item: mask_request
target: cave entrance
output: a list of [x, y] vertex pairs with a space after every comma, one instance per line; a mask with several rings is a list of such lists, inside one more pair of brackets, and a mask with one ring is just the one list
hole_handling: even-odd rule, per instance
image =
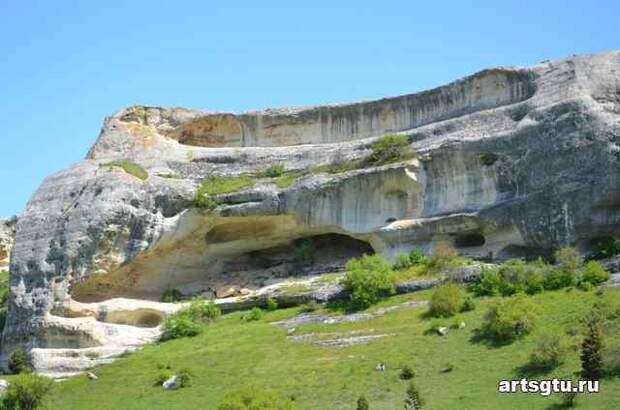
[[303, 274], [323, 273], [342, 269], [349, 259], [367, 254], [375, 254], [369, 243], [343, 234], [329, 233], [299, 238], [284, 246], [269, 248], [250, 252], [247, 256], [248, 270], [257, 270], [280, 267], [285, 271], [278, 276], [292, 276]]

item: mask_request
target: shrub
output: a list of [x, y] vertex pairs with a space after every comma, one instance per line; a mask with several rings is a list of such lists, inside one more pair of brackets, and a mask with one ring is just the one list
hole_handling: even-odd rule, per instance
[[458, 257], [458, 253], [451, 243], [447, 241], [438, 241], [433, 247], [430, 262], [432, 265], [440, 269], [444, 268], [454, 261], [455, 258]]
[[248, 312], [242, 316], [242, 319], [247, 322], [256, 321], [260, 320], [263, 316], [263, 312], [260, 308], [256, 307], [254, 307]]
[[569, 247], [565, 247], [558, 250], [554, 253], [554, 257], [557, 263], [563, 270], [571, 273], [575, 273], [583, 264], [583, 260], [578, 252], [575, 248]]
[[185, 313], [194, 321], [206, 323], [214, 320], [221, 316], [221, 311], [219, 307], [212, 302], [199, 297], [194, 297], [186, 308], [181, 311]]
[[404, 404], [404, 410], [421, 410], [424, 403], [419, 392], [415, 386], [413, 382], [410, 382], [406, 391], [406, 398]]
[[396, 255], [396, 263], [394, 264], [394, 268], [398, 269], [402, 269], [411, 267], [413, 265], [408, 254], [402, 253], [400, 253]]
[[473, 286], [472, 289], [475, 295], [480, 296], [493, 296], [498, 294], [501, 284], [502, 280], [499, 274], [498, 270], [485, 268], [483, 267], [477, 281]]
[[1, 401], [2, 409], [13, 410], [29, 410], [38, 408], [42, 404], [46, 397], [53, 389], [54, 383], [51, 379], [41, 376], [32, 374], [21, 375], [12, 380]]
[[19, 374], [30, 369], [28, 362], [28, 357], [27, 353], [23, 350], [20, 349], [15, 351], [10, 355], [7, 366], [11, 374]]
[[413, 371], [410, 366], [406, 365], [400, 370], [399, 377], [402, 380], [408, 380], [412, 379], [415, 375]]
[[218, 402], [217, 409], [222, 410], [291, 410], [295, 409], [294, 403], [289, 399], [284, 397], [276, 392], [253, 385], [247, 385], [239, 388], [224, 395], [224, 397]]
[[407, 136], [401, 135], [386, 135], [371, 145], [372, 153], [369, 159], [372, 164], [380, 164], [402, 160], [413, 156], [414, 152], [410, 145]]
[[186, 311], [182, 311], [172, 315], [165, 319], [162, 326], [163, 330], [161, 337], [161, 341], [171, 340], [183, 337], [192, 337], [201, 333], [202, 329], [200, 325], [196, 323]]
[[161, 302], [171, 303], [179, 301], [182, 299], [183, 295], [178, 289], [174, 288], [170, 288], [163, 292], [163, 293], [161, 297]]
[[574, 284], [575, 280], [573, 273], [563, 269], [556, 267], [549, 267], [545, 273], [544, 281], [543, 285], [546, 290], [555, 290], [570, 286]]
[[367, 399], [363, 395], [358, 398], [357, 403], [356, 410], [369, 410], [369, 404]]
[[391, 265], [380, 255], [365, 255], [360, 258], [354, 258], [348, 261], [346, 265], [346, 273], [342, 283], [344, 287], [350, 294], [350, 300], [353, 308], [362, 309], [367, 307], [377, 302], [382, 295], [394, 293], [394, 274]]
[[285, 171], [285, 166], [281, 163], [276, 163], [278, 164], [273, 164], [266, 168], [261, 174], [263, 176], [271, 178], [275, 178], [283, 175]]
[[580, 275], [581, 283], [589, 283], [592, 285], [597, 285], [603, 283], [609, 279], [610, 275], [600, 263], [596, 261], [588, 261], [585, 265], [580, 271]]
[[485, 315], [482, 329], [485, 336], [492, 340], [500, 342], [504, 342], [513, 340], [530, 332], [534, 326], [536, 318], [535, 309], [534, 305], [522, 296], [518, 295], [497, 301], [489, 309]]
[[265, 306], [267, 310], [272, 311], [277, 310], [278, 308], [278, 303], [276, 299], [272, 298], [268, 298], [265, 303], [266, 306]]
[[303, 313], [310, 313], [315, 311], [320, 307], [318, 302], [315, 300], [311, 300], [304, 304], [300, 307], [300, 311]]
[[177, 373], [176, 374], [178, 379], [179, 386], [180, 388], [189, 387], [191, 386], [191, 374], [189, 370], [185, 368], [181, 370]]
[[463, 295], [460, 287], [454, 284], [444, 284], [434, 289], [430, 300], [429, 311], [432, 316], [439, 317], [449, 317], [454, 315], [460, 310], [462, 303]]
[[410, 251], [409, 256], [410, 262], [412, 265], [416, 265], [420, 264], [425, 263], [427, 258], [424, 254], [421, 249], [417, 248], [414, 248]]
[[596, 245], [596, 250], [593, 258], [600, 259], [607, 258], [615, 255], [620, 254], [620, 238], [613, 239], [611, 238], [607, 238], [599, 241]]
[[116, 167], [123, 169], [127, 173], [139, 179], [144, 180], [148, 179], [148, 172], [140, 165], [128, 160], [122, 160], [118, 161], [113, 161], [104, 165], [111, 168]]
[[470, 297], [467, 297], [464, 301], [461, 307], [460, 311], [463, 312], [473, 311], [476, 308], [474, 300]]
[[163, 383], [172, 377], [172, 373], [169, 370], [165, 369], [160, 369], [157, 375], [153, 384], [154, 387], [162, 387]]
[[547, 370], [553, 369], [562, 364], [567, 353], [568, 349], [568, 344], [564, 336], [559, 333], [544, 332], [538, 336], [535, 346], [530, 354], [528, 366], [534, 369]]
[[581, 347], [581, 353], [580, 357], [582, 366], [581, 377], [587, 380], [597, 380], [602, 376], [603, 370], [602, 352], [603, 344], [602, 321], [598, 315], [594, 314], [586, 319], [586, 330]]

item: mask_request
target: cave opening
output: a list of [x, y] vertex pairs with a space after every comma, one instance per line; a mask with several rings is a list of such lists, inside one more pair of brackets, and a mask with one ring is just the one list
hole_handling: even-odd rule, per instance
[[481, 232], [468, 232], [470, 233], [465, 233], [457, 235], [454, 239], [454, 243], [456, 247], [462, 248], [467, 247], [477, 247], [485, 245], [486, 240], [484, 236]]

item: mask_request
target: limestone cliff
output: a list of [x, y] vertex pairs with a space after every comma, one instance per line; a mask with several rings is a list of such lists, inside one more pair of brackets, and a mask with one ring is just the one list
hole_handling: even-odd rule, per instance
[[[100, 348], [96, 353], [105, 359], [104, 346], [129, 347], [153, 339], [157, 308], [114, 305], [116, 315], [107, 315], [107, 300], [118, 297], [157, 300], [165, 289], [175, 287], [187, 294], [209, 292], [228, 285], [257, 287], [274, 277], [299, 273], [293, 258], [302, 241], [310, 241], [316, 252], [313, 265], [303, 270], [328, 271], [352, 256], [374, 251], [391, 255], [415, 246], [428, 250], [436, 240], [451, 240], [462, 254], [501, 258], [548, 251], [568, 243], [587, 250], [593, 239], [620, 234], [620, 51], [573, 57], [532, 67], [489, 69], [434, 90], [361, 103], [250, 112], [243, 114], [205, 112], [178, 108], [132, 106], [107, 118], [98, 139], [86, 159], [46, 179], [33, 196], [18, 223], [11, 267], [11, 299], [2, 347], [4, 357], [20, 345], [42, 356], [72, 348], [80, 354]], [[372, 142], [388, 133], [406, 134], [418, 158], [338, 172], [323, 172], [332, 166], [368, 159]], [[192, 206], [200, 181], [214, 175], [254, 175], [249, 185], [235, 192], [216, 195], [218, 207], [211, 213]], [[294, 180], [288, 186], [264, 175], [265, 168], [281, 163]], [[139, 164], [149, 175], [144, 180], [108, 163], [124, 160]], [[141, 331], [119, 341], [110, 341], [110, 334], [126, 332], [129, 324], [139, 323]]]
[[15, 226], [17, 222], [17, 217], [13, 217], [8, 219], [0, 218], [0, 271], [7, 271], [9, 268], [10, 256], [14, 241], [15, 233]]

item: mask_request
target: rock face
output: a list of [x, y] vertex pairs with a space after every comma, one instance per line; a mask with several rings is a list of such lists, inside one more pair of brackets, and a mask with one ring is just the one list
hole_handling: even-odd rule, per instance
[[12, 248], [14, 243], [15, 233], [15, 226], [17, 222], [16, 216], [11, 218], [7, 219], [0, 218], [0, 271], [5, 271], [9, 269], [10, 256]]
[[[176, 288], [185, 294], [212, 293], [225, 287], [253, 288], [275, 278], [308, 271], [327, 272], [337, 269], [350, 257], [374, 251], [391, 256], [417, 246], [428, 252], [436, 241], [450, 240], [462, 254], [500, 258], [545, 252], [569, 243], [587, 251], [593, 239], [620, 234], [620, 52], [602, 54], [578, 56], [529, 68], [497, 68], [484, 71], [442, 87], [420, 93], [353, 104], [271, 110], [241, 114], [203, 112], [179, 108], [131, 107], [106, 118], [101, 134], [86, 159], [46, 179], [33, 196], [19, 220], [11, 268], [9, 313], [3, 335], [2, 358], [21, 345], [51, 363], [50, 357], [66, 357], [64, 348], [77, 350], [80, 361], [68, 370], [84, 367], [84, 355], [94, 349], [129, 348], [152, 339], [167, 308], [155, 306], [117, 306], [110, 317], [101, 306], [111, 299], [158, 300], [165, 289]], [[330, 165], [368, 159], [373, 141], [388, 133], [406, 134], [418, 158], [335, 173], [323, 172]], [[234, 192], [214, 196], [219, 206], [212, 213], [193, 207], [196, 190], [204, 177], [254, 174], [251, 185]], [[146, 181], [108, 164], [113, 161], [132, 161], [149, 172]], [[289, 186], [263, 174], [267, 166], [281, 163], [294, 181]], [[130, 334], [130, 328], [142, 330], [117, 342], [108, 339], [114, 334]], [[309, 263], [303, 255], [304, 247], [313, 249]]]

